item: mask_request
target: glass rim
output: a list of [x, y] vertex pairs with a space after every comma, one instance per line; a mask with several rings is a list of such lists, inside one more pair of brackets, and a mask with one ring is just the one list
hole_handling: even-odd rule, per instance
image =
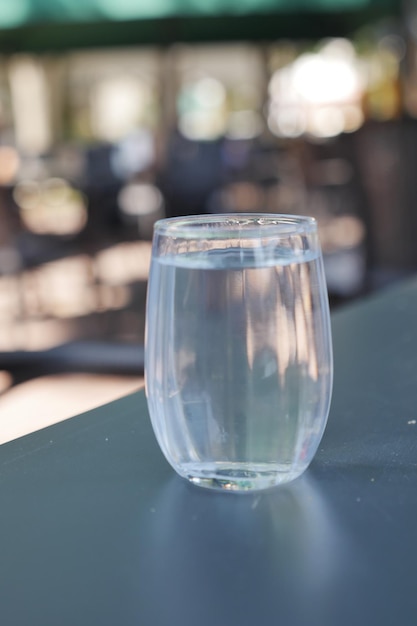
[[161, 219], [154, 223], [154, 234], [176, 238], [195, 239], [208, 238], [212, 239], [228, 237], [232, 238], [269, 237], [285, 237], [303, 234], [313, 233], [317, 231], [317, 221], [313, 216], [267, 213], [226, 213], [222, 214], [205, 214], [173, 217]]

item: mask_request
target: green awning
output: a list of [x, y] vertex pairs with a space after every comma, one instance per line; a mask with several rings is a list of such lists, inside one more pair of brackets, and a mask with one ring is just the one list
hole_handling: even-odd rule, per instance
[[64, 49], [69, 47], [105, 45], [138, 44], [165, 44], [177, 41], [209, 41], [245, 39], [253, 40], [332, 35], [343, 35], [365, 22], [383, 15], [398, 13], [400, 3], [396, 0], [1, 0], [0, 5], [0, 51]]
[[346, 12], [367, 10], [373, 6], [378, 7], [393, 8], [398, 3], [381, 0], [377, 2], [370, 0], [13, 0], [0, 2], [0, 28], [18, 27], [30, 23], [41, 23], [92, 22], [106, 20], [120, 21], [169, 18], [182, 16], [187, 17], [218, 16], [275, 13], [300, 13], [300, 20], [303, 12]]

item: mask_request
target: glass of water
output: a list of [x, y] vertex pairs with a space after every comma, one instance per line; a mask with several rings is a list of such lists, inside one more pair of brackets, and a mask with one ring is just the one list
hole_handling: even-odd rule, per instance
[[250, 491], [270, 487], [293, 480], [307, 468], [317, 449], [327, 421], [332, 387], [332, 352], [328, 300], [316, 222], [312, 217], [265, 214], [229, 214], [164, 219], [155, 224], [151, 267], [148, 290], [145, 359], [146, 392], [153, 429], [164, 455], [178, 474], [197, 485], [228, 491]]

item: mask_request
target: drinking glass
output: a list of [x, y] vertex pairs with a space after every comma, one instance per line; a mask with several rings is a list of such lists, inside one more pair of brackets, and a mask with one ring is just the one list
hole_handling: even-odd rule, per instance
[[317, 449], [327, 421], [332, 385], [332, 352], [328, 300], [316, 222], [312, 217], [265, 214], [226, 214], [162, 219], [155, 224], [148, 292], [145, 355], [146, 392], [151, 420], [158, 443], [166, 458], [179, 475], [198, 485], [228, 491], [250, 491], [270, 487], [293, 480], [307, 468]]

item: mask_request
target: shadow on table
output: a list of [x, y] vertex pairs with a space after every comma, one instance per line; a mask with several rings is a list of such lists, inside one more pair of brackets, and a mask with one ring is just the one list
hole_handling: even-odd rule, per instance
[[[143, 572], [142, 604], [154, 625], [173, 623], [206, 625], [231, 623], [236, 624], [286, 624], [290, 626], [301, 624], [343, 624], [361, 609], [360, 591], [365, 569], [349, 538], [344, 536], [343, 525], [335, 519], [328, 503], [311, 476], [305, 476], [288, 486], [251, 496], [201, 492], [174, 477], [154, 500], [145, 531], [148, 540], [141, 550]], [[346, 567], [358, 590], [357, 606], [351, 607], [349, 598], [345, 597], [342, 579], [346, 581]]]

